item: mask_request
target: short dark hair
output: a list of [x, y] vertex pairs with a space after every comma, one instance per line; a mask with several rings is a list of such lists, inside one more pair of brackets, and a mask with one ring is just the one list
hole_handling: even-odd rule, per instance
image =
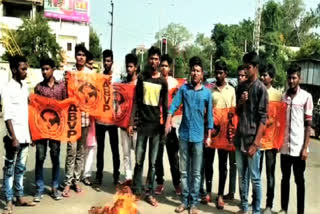
[[243, 58], [243, 63], [246, 64], [250, 64], [254, 66], [255, 66], [259, 65], [260, 61], [259, 57], [256, 52], [252, 51], [253, 52], [250, 52], [244, 55]]
[[105, 60], [105, 58], [110, 57], [111, 57], [112, 62], [113, 60], [113, 51], [109, 49], [105, 49], [107, 50], [104, 50], [102, 54], [103, 56], [103, 60]]
[[87, 56], [87, 52], [88, 52], [86, 48], [83, 44], [77, 44], [75, 47], [75, 55], [76, 57], [77, 53], [81, 51]]
[[173, 61], [171, 57], [167, 54], [163, 54], [165, 55], [162, 55], [160, 61], [161, 63], [165, 61], [167, 61], [170, 67]]
[[276, 70], [274, 66], [272, 65], [274, 64], [268, 63], [267, 64], [260, 66], [259, 67], [259, 72], [261, 76], [264, 73], [268, 73], [271, 78], [273, 79], [276, 75]]
[[228, 72], [228, 68], [227, 65], [224, 60], [219, 60], [215, 62], [215, 70], [223, 70], [226, 74]]
[[244, 65], [239, 65], [237, 69], [237, 73], [238, 72], [245, 69]]
[[296, 63], [292, 63], [287, 70], [287, 74], [288, 76], [294, 73], [298, 73], [297, 74], [300, 78], [301, 72], [301, 67]]
[[44, 65], [48, 65], [52, 68], [55, 68], [55, 63], [51, 58], [47, 57], [44, 57], [40, 59], [40, 65], [41, 69]]
[[9, 57], [9, 65], [11, 70], [15, 69], [18, 70], [19, 66], [20, 63], [22, 62], [27, 63], [27, 60], [25, 56], [18, 55], [14, 55], [14, 56]]
[[192, 56], [194, 57], [190, 58], [189, 63], [189, 67], [191, 68], [196, 65], [200, 66], [203, 70], [202, 59], [201, 61], [200, 57], [196, 56]]
[[159, 48], [154, 46], [152, 46], [148, 51], [148, 57], [153, 56], [151, 55], [156, 55], [156, 54], [160, 57], [161, 56], [161, 52]]
[[88, 62], [92, 60], [93, 60], [93, 54], [89, 51], [87, 51], [86, 56], [86, 61]]
[[138, 59], [136, 55], [131, 53], [130, 53], [126, 55], [125, 58], [125, 63], [126, 65], [130, 63], [133, 63], [136, 67], [138, 63]]

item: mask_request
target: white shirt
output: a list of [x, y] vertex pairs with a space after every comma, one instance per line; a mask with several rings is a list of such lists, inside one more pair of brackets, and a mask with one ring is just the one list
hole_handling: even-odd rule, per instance
[[14, 132], [19, 143], [31, 143], [29, 128], [28, 119], [28, 98], [29, 94], [27, 84], [22, 80], [22, 87], [16, 80], [12, 79], [2, 88], [3, 107], [4, 113], [4, 121], [11, 120]]
[[282, 101], [287, 102], [287, 113], [286, 128], [286, 132], [283, 146], [281, 148], [281, 154], [284, 154], [296, 157], [300, 156], [300, 154], [303, 148], [305, 135], [305, 120], [312, 120], [313, 103], [311, 94], [306, 91], [302, 89], [298, 88], [297, 94], [292, 98], [285, 93], [282, 97]]

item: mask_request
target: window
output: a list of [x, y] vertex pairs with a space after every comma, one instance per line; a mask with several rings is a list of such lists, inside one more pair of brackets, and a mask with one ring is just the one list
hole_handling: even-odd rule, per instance
[[67, 51], [72, 51], [72, 43], [67, 43]]
[[15, 17], [19, 18], [26, 17], [30, 17], [30, 14], [32, 9], [32, 5], [30, 4], [17, 4], [5, 2], [3, 2], [4, 10], [4, 16]]

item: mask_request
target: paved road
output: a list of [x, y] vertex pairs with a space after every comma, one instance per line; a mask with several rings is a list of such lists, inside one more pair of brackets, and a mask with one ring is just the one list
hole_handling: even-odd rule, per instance
[[[103, 187], [101, 192], [97, 192], [89, 187], [84, 187], [84, 191], [79, 194], [72, 192], [72, 197], [58, 201], [54, 201], [49, 195], [45, 195], [40, 204], [32, 208], [23, 208], [19, 207], [15, 209], [15, 214], [54, 214], [58, 213], [77, 214], [86, 214], [91, 206], [100, 206], [112, 203], [114, 194], [116, 191], [112, 181], [112, 160], [109, 143], [106, 142], [105, 166]], [[307, 162], [307, 167], [305, 175], [306, 179], [306, 214], [316, 214], [320, 213], [320, 202], [319, 198], [320, 188], [319, 178], [320, 174], [320, 141], [312, 140], [310, 148], [310, 156]], [[138, 208], [140, 213], [147, 214], [158, 214], [174, 213], [174, 209], [180, 202], [179, 198], [174, 195], [172, 186], [169, 166], [166, 154], [164, 158], [165, 170], [166, 188], [163, 196], [159, 197], [160, 204], [159, 207], [155, 208], [142, 201], [138, 202]], [[35, 191], [34, 175], [35, 157], [35, 148], [30, 147], [27, 166], [27, 170], [24, 182], [26, 195], [31, 199]], [[237, 200], [231, 204], [226, 204], [225, 211], [217, 210], [214, 204], [204, 205], [200, 205], [201, 213], [233, 213], [239, 210], [238, 206], [239, 198], [237, 193]], [[278, 156], [276, 172], [276, 185], [274, 205], [274, 211], [280, 211], [280, 188], [281, 172], [279, 166], [280, 160]], [[293, 177], [291, 180], [291, 189], [289, 209], [289, 213], [296, 213], [296, 189]], [[51, 163], [48, 155], [45, 165], [45, 181], [48, 187], [47, 192], [49, 192], [50, 181], [51, 177]], [[216, 157], [214, 164], [214, 170], [213, 190], [216, 195], [218, 186], [218, 161]], [[64, 168], [66, 149], [65, 143], [61, 149], [61, 164], [62, 172], [64, 172]], [[263, 200], [262, 207], [265, 207], [265, 173], [263, 173]], [[0, 139], [2, 139], [4, 132], [4, 123], [0, 117]], [[1, 192], [0, 209], [4, 206], [3, 195]], [[4, 160], [1, 157], [0, 165], [1, 169], [3, 166]], [[0, 156], [3, 157], [3, 149], [0, 149]], [[2, 182], [2, 172], [0, 178]], [[147, 174], [145, 169], [144, 174]]]

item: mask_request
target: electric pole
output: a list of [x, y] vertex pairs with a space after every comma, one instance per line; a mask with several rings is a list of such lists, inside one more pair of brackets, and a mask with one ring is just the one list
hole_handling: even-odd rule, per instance
[[253, 34], [253, 50], [259, 55], [260, 37], [261, 20], [262, 8], [262, 0], [257, 0], [257, 7], [255, 17], [254, 27]]
[[111, 11], [109, 11], [109, 12], [111, 16], [111, 22], [109, 22], [110, 27], [111, 25], [111, 29], [110, 44], [110, 50], [112, 50], [113, 38], [113, 21], [114, 9], [114, 5], [113, 0], [111, 0]]

